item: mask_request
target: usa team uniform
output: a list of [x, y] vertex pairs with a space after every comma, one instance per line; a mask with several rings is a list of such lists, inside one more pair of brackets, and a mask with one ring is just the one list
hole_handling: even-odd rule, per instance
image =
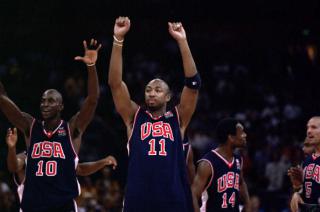
[[229, 211], [227, 212], [239, 211], [239, 195], [240, 177], [242, 162], [241, 157], [234, 155], [232, 163], [230, 163], [223, 158], [219, 153], [214, 150], [212, 150], [204, 156], [199, 162], [204, 161], [208, 162], [211, 168], [212, 172], [211, 178], [207, 185], [206, 189], [208, 196], [207, 202], [203, 202], [203, 208], [208, 212], [218, 212]]
[[127, 212], [184, 212], [193, 211], [190, 186], [187, 179], [186, 167], [180, 130], [178, 113], [176, 107], [175, 110], [166, 112], [163, 116], [158, 117], [154, 117], [145, 109], [139, 108], [135, 115], [133, 127], [131, 136], [128, 141], [129, 162], [127, 184], [124, 205], [124, 211]]
[[52, 132], [46, 132], [43, 126], [43, 123], [39, 121], [34, 121], [30, 131], [30, 146], [27, 153], [26, 175], [25, 179], [21, 205], [23, 212], [52, 211], [66, 212], [77, 210], [74, 200], [80, 193], [80, 188], [76, 176], [76, 167], [78, 162], [78, 158], [73, 148], [69, 127], [67, 122], [61, 120], [60, 125]]
[[306, 158], [303, 164], [303, 177], [304, 175], [303, 182], [303, 199], [305, 203], [310, 204], [320, 204], [320, 158], [319, 156], [317, 157], [313, 154]]

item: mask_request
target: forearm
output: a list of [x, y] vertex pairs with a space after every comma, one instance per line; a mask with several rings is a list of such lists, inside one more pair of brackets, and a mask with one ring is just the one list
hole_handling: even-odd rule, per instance
[[29, 125], [27, 120], [26, 119], [23, 115], [20, 109], [16, 106], [14, 102], [13, 102], [5, 95], [1, 94], [0, 97], [0, 108], [9, 121], [16, 127], [20, 129], [23, 132], [28, 132], [25, 130], [27, 130]]
[[87, 65], [88, 73], [88, 99], [92, 100], [92, 102], [96, 103], [99, 97], [99, 83], [97, 74], [96, 67], [95, 65]]
[[7, 163], [8, 169], [11, 173], [13, 173], [17, 172], [18, 167], [18, 163], [16, 155], [16, 150], [14, 146], [14, 148], [12, 147], [8, 147]]
[[195, 63], [190, 50], [188, 43], [186, 39], [184, 39], [179, 41], [178, 40], [178, 44], [182, 58], [183, 63], [184, 73], [185, 77], [193, 77], [195, 74], [196, 76], [197, 71]]
[[94, 162], [90, 162], [80, 163], [77, 168], [77, 175], [83, 176], [87, 176], [92, 174], [103, 168], [106, 164], [105, 158]]
[[200, 200], [201, 196], [202, 195], [196, 194], [195, 190], [192, 189], [192, 193], [193, 203], [194, 211], [196, 212], [200, 212], [200, 209], [198, 201]]
[[251, 206], [249, 194], [247, 187], [247, 185], [245, 181], [243, 181], [240, 186], [240, 196], [242, 200], [244, 203], [244, 207], [246, 212], [250, 212], [251, 210]]
[[122, 71], [123, 67], [122, 52], [122, 44], [114, 43], [112, 49], [111, 57], [109, 66], [108, 83], [111, 88], [115, 87], [116, 86], [121, 86], [122, 78]]

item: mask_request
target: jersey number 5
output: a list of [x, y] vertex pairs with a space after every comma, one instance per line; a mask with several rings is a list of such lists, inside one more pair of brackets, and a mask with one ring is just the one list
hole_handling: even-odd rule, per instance
[[[55, 161], [47, 161], [45, 164], [45, 175], [48, 176], [55, 176], [57, 173], [57, 162]], [[43, 176], [44, 174], [43, 169], [43, 165], [44, 161], [42, 160], [40, 160], [37, 165], [38, 165], [38, 169], [36, 173], [36, 176]]]
[[[150, 150], [148, 151], [148, 155], [155, 156], [153, 155], [157, 155], [157, 151], [155, 149], [155, 143], [156, 145], [155, 141], [156, 143], [155, 139], [151, 139], [149, 142]], [[165, 149], [165, 139], [161, 139], [159, 142], [160, 146], [160, 151], [158, 152], [160, 156], [167, 156], [167, 153]]]

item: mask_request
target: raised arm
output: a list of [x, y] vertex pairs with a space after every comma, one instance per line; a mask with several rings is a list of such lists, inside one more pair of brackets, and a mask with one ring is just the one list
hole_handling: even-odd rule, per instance
[[0, 108], [4, 114], [13, 125], [26, 134], [27, 137], [29, 137], [29, 131], [32, 120], [30, 120], [24, 116], [20, 109], [17, 106], [7, 95], [4, 88], [3, 84], [0, 81]]
[[83, 41], [83, 44], [85, 52], [85, 56], [78, 56], [74, 58], [85, 63], [87, 67], [88, 77], [88, 93], [86, 98], [80, 110], [70, 121], [71, 132], [75, 132], [76, 129], [80, 134], [84, 132], [87, 126], [91, 121], [94, 115], [96, 107], [98, 102], [99, 94], [99, 85], [97, 73], [95, 64], [97, 60], [98, 56], [98, 52], [101, 47], [101, 44], [98, 45], [97, 40], [91, 39], [89, 47], [86, 42], [87, 41]]
[[131, 100], [130, 94], [126, 85], [122, 79], [123, 72], [122, 49], [125, 35], [129, 31], [130, 27], [130, 21], [128, 17], [120, 17], [116, 19], [114, 27], [114, 37], [112, 50], [110, 62], [109, 66], [108, 83], [111, 89], [113, 99], [116, 109], [121, 116], [127, 127], [132, 125], [134, 115], [138, 108], [137, 104]]
[[203, 161], [199, 163], [193, 183], [191, 187], [192, 191], [193, 201], [194, 210], [195, 212], [199, 212], [200, 210], [199, 203], [198, 203], [201, 199], [202, 192], [203, 192], [206, 186], [209, 179], [213, 173], [211, 173], [211, 168], [208, 162], [207, 161]]
[[201, 82], [200, 77], [197, 71], [196, 66], [194, 61], [187, 41], [186, 34], [185, 30], [180, 22], [174, 23], [168, 22], [169, 32], [173, 38], [177, 41], [180, 51], [182, 58], [184, 72], [185, 78], [185, 85], [182, 92], [180, 100], [180, 104], [178, 105], [178, 109], [180, 116], [180, 127], [184, 130], [188, 125], [193, 114], [195, 110], [198, 96], [198, 91], [200, 87]]
[[87, 176], [92, 174], [96, 172], [106, 166], [111, 165], [112, 165], [113, 169], [116, 169], [117, 165], [117, 163], [116, 159], [112, 156], [109, 156], [107, 157], [97, 161], [91, 162], [79, 163], [79, 164], [76, 170], [78, 176]]

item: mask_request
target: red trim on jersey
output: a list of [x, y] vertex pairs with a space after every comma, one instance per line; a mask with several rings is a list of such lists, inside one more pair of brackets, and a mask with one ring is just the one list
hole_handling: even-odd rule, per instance
[[180, 129], [180, 116], [176, 105], [175, 108], [177, 116], [179, 127]]
[[140, 106], [139, 106], [135, 114], [132, 127], [130, 134], [130, 136], [128, 138], [127, 146], [128, 154], [129, 156], [130, 150], [130, 145], [129, 147], [130, 140], [132, 136], [134, 129], [136, 121], [137, 114], [138, 114], [140, 110]]
[[74, 159], [78, 158], [78, 156], [75, 150], [73, 145], [73, 141], [71, 140], [73, 140], [71, 136], [71, 131], [70, 130], [69, 123], [67, 123], [68, 132], [69, 136], [69, 140], [73, 151], [75, 155], [75, 158]]
[[191, 145], [189, 143], [185, 143], [184, 145], [183, 143], [183, 152], [185, 148], [185, 146], [189, 146], [189, 147], [186, 157], [186, 162], [188, 162], [188, 160], [190, 153], [191, 149]]
[[316, 155], [314, 152], [312, 155], [312, 159], [315, 160], [320, 157], [320, 155]]
[[219, 158], [223, 160], [229, 168], [231, 168], [234, 162], [234, 158], [233, 156], [232, 162], [229, 162], [222, 156], [216, 151], [214, 150], [211, 151], [216, 154]]
[[151, 115], [153, 114], [151, 113], [150, 112], [146, 110], [145, 112], [154, 120], [156, 120], [160, 119], [163, 115], [155, 116]]
[[214, 175], [214, 169], [210, 161], [206, 159], [201, 159], [196, 163], [199, 163], [203, 161], [208, 162], [211, 168], [211, 173], [212, 171], [211, 177], [209, 182], [205, 188], [204, 191], [205, 191], [209, 188], [212, 183], [212, 182]]
[[42, 121], [42, 124], [44, 135], [45, 133], [48, 138], [51, 138], [62, 124], [63, 122], [63, 120], [61, 120], [60, 123], [55, 130], [51, 132], [52, 131], [46, 131], [44, 127], [44, 121]]

